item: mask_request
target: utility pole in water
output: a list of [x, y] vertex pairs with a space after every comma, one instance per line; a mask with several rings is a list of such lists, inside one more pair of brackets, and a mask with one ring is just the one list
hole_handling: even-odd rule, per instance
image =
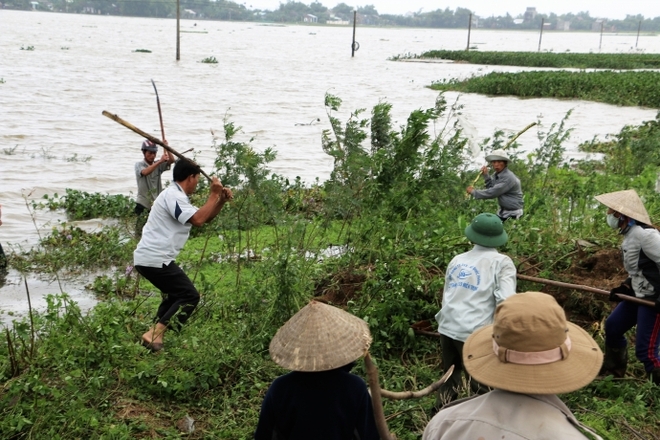
[[539, 40], [538, 48], [538, 52], [540, 52], [541, 48], [542, 37], [543, 33], [544, 23], [544, 18], [542, 18], [541, 25], [540, 35]]
[[176, 13], [176, 61], [180, 61], [180, 0], [177, 0], [176, 5], [177, 10]]
[[353, 32], [352, 45], [351, 44], [352, 50], [352, 55], [350, 56], [354, 57], [354, 53], [359, 49], [359, 43], [356, 42], [355, 38], [356, 32], [357, 12], [358, 11], [354, 10], [353, 28]]
[[639, 22], [637, 35], [635, 47], [637, 49], [638, 42], [641, 28], [642, 23], [641, 19]]
[[468, 31], [467, 42], [466, 51], [469, 51], [470, 47], [470, 39], [471, 29], [472, 19], [472, 15], [470, 12], [469, 16]]

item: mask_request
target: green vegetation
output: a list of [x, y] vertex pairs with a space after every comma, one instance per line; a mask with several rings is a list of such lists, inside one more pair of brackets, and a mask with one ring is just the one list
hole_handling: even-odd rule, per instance
[[[323, 132], [322, 147], [335, 161], [330, 180], [311, 187], [273, 175], [267, 166], [275, 157], [275, 151], [260, 152], [233, 137], [241, 129], [225, 119], [223, 136], [212, 140], [217, 158], [212, 172], [235, 190], [235, 198], [212, 223], [196, 230], [178, 259], [203, 294], [199, 308], [180, 332], [168, 334], [165, 350], [154, 355], [139, 345], [139, 337], [149, 325], [159, 299], [157, 290], [132, 272], [132, 252], [137, 243], [123, 223], [125, 211], [114, 197], [68, 192], [64, 198], [48, 196], [42, 208], [64, 208], [71, 217], [119, 216], [119, 225], [93, 235], [67, 225], [57, 227], [34, 251], [8, 254], [11, 268], [52, 274], [105, 268], [90, 287], [104, 299], [90, 314], [84, 316], [63, 292], [50, 297], [48, 309], [5, 330], [0, 346], [0, 437], [16, 439], [110, 438], [115, 439], [160, 438], [251, 439], [265, 391], [272, 380], [284, 372], [268, 358], [268, 344], [278, 327], [313, 296], [343, 307], [368, 322], [374, 339], [371, 352], [380, 370], [382, 387], [395, 391], [421, 389], [439, 378], [442, 370], [437, 339], [416, 335], [410, 324], [432, 318], [440, 306], [444, 269], [452, 257], [470, 247], [462, 232], [475, 214], [496, 210], [496, 202], [466, 199], [465, 190], [482, 164], [470, 159], [467, 140], [453, 121], [461, 106], [447, 104], [441, 94], [433, 108], [413, 111], [404, 126], [393, 127], [390, 103], [381, 102], [367, 114], [365, 109], [355, 110], [345, 122], [337, 117], [342, 100], [328, 94], [325, 103], [331, 128]], [[571, 282], [572, 269], [580, 269], [580, 284], [588, 284], [589, 260], [597, 251], [615, 251], [620, 239], [605, 223], [605, 209], [592, 198], [595, 194], [635, 187], [653, 218], [660, 219], [660, 195], [653, 190], [660, 162], [660, 119], [626, 129], [607, 142], [591, 142], [583, 149], [605, 154], [604, 161], [563, 162], [564, 144], [569, 135], [565, 119], [548, 127], [538, 127], [538, 145], [523, 156], [515, 143], [509, 149], [513, 171], [520, 177], [525, 193], [525, 216], [505, 224], [511, 239], [502, 250], [512, 257], [520, 273]], [[639, 362], [633, 361], [626, 380], [598, 379], [580, 391], [561, 396], [579, 419], [596, 428], [605, 438], [629, 440], [657, 436], [660, 425], [660, 388], [648, 382]], [[418, 400], [384, 401], [389, 426], [399, 439], [418, 439], [432, 414], [434, 395]], [[602, 321], [612, 307], [604, 296], [565, 290], [554, 293], [572, 318], [603, 343]], [[504, 146], [511, 135], [499, 131], [480, 146], [486, 151]], [[196, 421], [193, 434], [181, 434], [176, 424], [188, 415]], [[607, 274], [593, 272], [594, 283], [617, 277], [612, 263]], [[331, 244], [347, 251], [332, 258], [324, 255]], [[518, 291], [539, 290], [540, 285], [519, 281]], [[204, 183], [195, 197], [203, 201], [208, 187]], [[365, 377], [361, 364], [354, 371]]]
[[133, 52], [144, 53], [152, 53], [152, 51], [147, 49], [137, 49]]
[[213, 56], [209, 57], [208, 57], [201, 60], [201, 63], [217, 64], [218, 62], [218, 60]]
[[660, 92], [655, 85], [660, 81], [660, 73], [648, 71], [644, 72], [624, 72], [604, 71], [596, 72], [539, 71], [504, 73], [495, 72], [482, 76], [474, 76], [466, 80], [452, 80], [435, 82], [429, 87], [435, 90], [444, 91], [450, 90], [468, 93], [477, 93], [489, 95], [511, 95], [526, 98], [536, 97], [578, 99], [593, 101], [625, 106], [640, 106], [660, 108]]
[[28, 47], [21, 46], [21, 49], [19, 50], [33, 51], [35, 50], [34, 46], [26, 46]]
[[38, 203], [33, 203], [33, 208], [47, 208], [52, 210], [59, 209], [65, 210], [70, 220], [85, 220], [95, 218], [126, 218], [132, 215], [135, 204], [133, 200], [123, 195], [104, 195], [97, 193], [88, 193], [83, 191], [66, 188], [66, 195], [59, 196], [56, 192], [52, 197], [47, 194], [43, 196], [44, 202]]
[[420, 55], [400, 55], [392, 58], [393, 60], [408, 59], [440, 59], [466, 62], [474, 64], [556, 68], [597, 69], [613, 69], [617, 70], [632, 69], [658, 69], [660, 65], [660, 54], [622, 53], [611, 54], [601, 53], [561, 53], [539, 52], [520, 52], [468, 51], [433, 50], [425, 52]]

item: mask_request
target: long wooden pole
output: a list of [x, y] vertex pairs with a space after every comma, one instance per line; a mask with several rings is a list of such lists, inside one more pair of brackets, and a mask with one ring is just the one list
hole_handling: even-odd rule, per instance
[[164, 127], [161, 108], [159, 98], [158, 92], [154, 81], [151, 79], [152, 84], [155, 91], [157, 102], [157, 109], [158, 109], [160, 125], [161, 129], [162, 141], [166, 142]]
[[[173, 154], [180, 159], [185, 160], [197, 165], [195, 162], [179, 153], [171, 147], [165, 144], [159, 139], [143, 131], [126, 121], [122, 119], [118, 116], [104, 110], [102, 113], [105, 116], [115, 121], [145, 138], [156, 144], [161, 146], [169, 152]], [[207, 174], [200, 168], [201, 174], [205, 176], [210, 182], [212, 181], [211, 177]]]
[[[577, 290], [579, 290], [601, 294], [609, 296], [609, 291], [588, 286], [568, 283], [545, 279], [525, 275], [521, 274], [517, 274], [517, 278], [522, 280], [534, 282]], [[621, 294], [616, 294], [617, 297], [622, 300], [654, 308], [654, 304], [652, 301], [646, 300], [632, 296]]]
[[389, 431], [384, 415], [381, 396], [381, 390], [378, 377], [378, 371], [371, 358], [369, 353], [367, 352], [364, 358], [365, 367], [367, 372], [369, 387], [371, 392], [372, 404], [375, 422], [378, 433], [381, 440], [394, 440], [395, 438]]

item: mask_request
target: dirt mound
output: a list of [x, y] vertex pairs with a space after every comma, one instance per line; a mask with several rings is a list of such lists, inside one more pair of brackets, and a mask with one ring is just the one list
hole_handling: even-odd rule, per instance
[[[570, 256], [571, 260], [570, 266], [565, 270], [555, 274], [553, 281], [557, 281], [600, 289], [604, 293], [594, 293], [580, 289], [523, 281], [519, 281], [518, 291], [536, 290], [553, 295], [566, 311], [568, 318], [572, 321], [587, 327], [595, 325], [608, 315], [614, 304], [609, 302], [607, 292], [617, 286], [628, 277], [623, 265], [621, 250], [614, 248], [590, 250], [579, 246]], [[543, 278], [533, 266], [523, 265], [519, 270], [519, 274]]]
[[338, 306], [344, 306], [359, 293], [366, 278], [364, 274], [351, 271], [345, 271], [333, 274], [317, 283], [314, 294], [316, 300], [326, 303]]

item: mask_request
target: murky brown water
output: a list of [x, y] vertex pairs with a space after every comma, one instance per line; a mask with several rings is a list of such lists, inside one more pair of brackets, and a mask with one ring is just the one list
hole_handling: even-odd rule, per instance
[[[38, 240], [37, 229], [48, 229], [62, 217], [38, 211], [33, 220], [24, 201], [72, 188], [92, 192], [134, 194], [133, 163], [140, 159], [140, 136], [100, 114], [104, 110], [114, 113], [143, 130], [160, 137], [160, 128], [152, 78], [158, 87], [167, 140], [179, 152], [194, 147], [202, 167], [212, 164], [212, 130], [219, 135], [225, 115], [244, 129], [238, 140], [254, 139], [253, 146], [260, 151], [271, 146], [279, 153], [272, 169], [288, 177], [300, 176], [307, 182], [328, 177], [333, 162], [321, 150], [321, 131], [329, 126], [323, 104], [326, 91], [343, 99], [342, 120], [358, 107], [369, 110], [382, 99], [393, 104], [393, 118], [402, 124], [412, 110], [432, 107], [437, 93], [424, 87], [437, 80], [519, 68], [437, 63], [397, 63], [386, 60], [392, 55], [436, 49], [464, 49], [466, 42], [466, 30], [357, 28], [360, 50], [351, 58], [352, 27], [268, 26], [255, 24], [182, 20], [181, 61], [175, 62], [175, 20], [109, 17], [0, 10], [0, 77], [6, 82], [0, 85], [0, 171], [2, 178], [3, 225], [0, 229], [0, 240], [4, 246], [30, 246]], [[656, 117], [654, 109], [624, 108], [586, 102], [461, 95], [466, 130], [477, 142], [499, 129], [515, 133], [540, 116], [544, 132], [573, 108], [569, 126], [575, 128], [569, 148], [593, 137], [617, 132], [624, 124], [636, 124]], [[499, 32], [478, 29], [472, 31], [471, 44], [482, 50], [537, 50], [537, 32]], [[543, 50], [584, 52], [598, 51], [599, 33], [544, 33]], [[604, 52], [628, 51], [635, 47], [636, 35], [605, 35], [602, 45]], [[648, 52], [660, 52], [660, 36], [641, 36], [638, 47]], [[535, 129], [529, 131], [518, 140], [529, 150], [538, 145]], [[202, 59], [213, 56], [219, 64], [200, 63]], [[450, 102], [458, 95], [447, 93]], [[145, 48], [152, 53], [134, 52]]]

